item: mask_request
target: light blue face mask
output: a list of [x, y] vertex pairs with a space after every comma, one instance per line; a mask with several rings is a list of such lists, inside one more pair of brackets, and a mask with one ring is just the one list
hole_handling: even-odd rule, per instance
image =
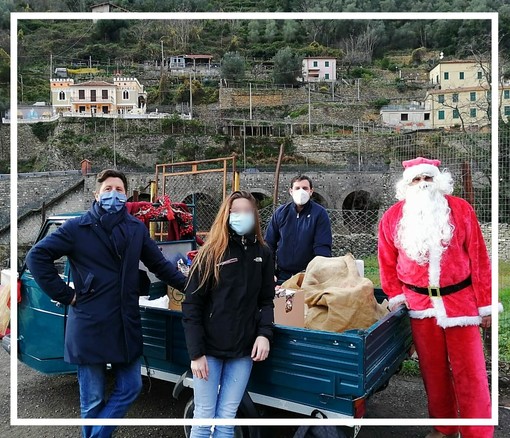
[[112, 190], [108, 192], [104, 192], [99, 195], [99, 205], [106, 211], [111, 214], [119, 212], [124, 206], [127, 200], [127, 196], [125, 194], [117, 192], [116, 190]]
[[239, 213], [230, 213], [229, 218], [229, 224], [233, 231], [242, 236], [254, 230], [255, 222], [255, 218], [254, 213], [241, 212]]

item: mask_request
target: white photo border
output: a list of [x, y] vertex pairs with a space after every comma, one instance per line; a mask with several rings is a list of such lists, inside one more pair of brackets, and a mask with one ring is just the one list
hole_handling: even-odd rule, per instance
[[[491, 20], [491, 101], [498, 103], [492, 105], [491, 111], [492, 211], [491, 223], [492, 305], [491, 395], [492, 403], [492, 415], [490, 419], [446, 419], [402, 418], [322, 419], [311, 418], [245, 419], [221, 419], [145, 418], [129, 419], [19, 418], [18, 407], [17, 342], [11, 341], [10, 378], [11, 382], [10, 419], [12, 426], [70, 426], [93, 425], [140, 426], [226, 425], [289, 426], [303, 425], [386, 426], [492, 425], [498, 425], [498, 233], [498, 198], [499, 188], [498, 165], [499, 72], [499, 37], [498, 12], [470, 13], [458, 12], [410, 13], [345, 13], [337, 12], [315, 13], [224, 13], [220, 12], [206, 13], [173, 13], [168, 12], [148, 13], [125, 12], [107, 13], [11, 13], [10, 41], [11, 57], [10, 86], [11, 99], [10, 106], [11, 121], [10, 132], [10, 165], [11, 169], [10, 186], [10, 248], [11, 270], [13, 261], [17, 261], [17, 231], [17, 181], [18, 177], [17, 164], [17, 90], [18, 46], [17, 42], [18, 20], [142, 20], [179, 20], [183, 19], [192, 20], [228, 19], [249, 20], [377, 20]], [[14, 274], [11, 278], [11, 340], [17, 339], [17, 280]]]

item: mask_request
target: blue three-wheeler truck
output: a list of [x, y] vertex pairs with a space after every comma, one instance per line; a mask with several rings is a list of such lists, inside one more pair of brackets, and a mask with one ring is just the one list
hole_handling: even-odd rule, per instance
[[[271, 416], [285, 417], [285, 415], [343, 419], [364, 417], [368, 397], [386, 387], [392, 375], [398, 371], [403, 361], [407, 358], [412, 341], [409, 321], [406, 309], [402, 305], [365, 330], [350, 330], [340, 333], [326, 332], [275, 324], [274, 340], [268, 360], [254, 364], [248, 388], [238, 413], [239, 418], [256, 418], [273, 407], [280, 411], [271, 411]], [[21, 301], [18, 306], [18, 359], [33, 369], [46, 374], [75, 373], [75, 367], [63, 361], [67, 307], [51, 300], [39, 287], [25, 264], [18, 273], [21, 284]], [[184, 417], [192, 418], [193, 406], [192, 391], [184, 390], [193, 386], [180, 311], [141, 306], [144, 349], [144, 358], [141, 373], [155, 379], [160, 379], [175, 383], [173, 397], [191, 396], [186, 405]], [[195, 248], [194, 240], [157, 243], [167, 258], [173, 259]], [[37, 239], [42, 239], [69, 219], [80, 214], [67, 214], [48, 218], [43, 225]], [[63, 281], [71, 282], [68, 260], [63, 258], [55, 262]], [[254, 427], [236, 427], [236, 437], [258, 437], [261, 429]], [[166, 286], [151, 275], [151, 296], [158, 297], [166, 293]], [[347, 437], [355, 437], [360, 427], [345, 427], [340, 430]], [[381, 302], [385, 297], [382, 291], [375, 289], [376, 298]], [[7, 336], [3, 341], [5, 349], [10, 349], [10, 340]], [[187, 437], [190, 428], [185, 428]]]

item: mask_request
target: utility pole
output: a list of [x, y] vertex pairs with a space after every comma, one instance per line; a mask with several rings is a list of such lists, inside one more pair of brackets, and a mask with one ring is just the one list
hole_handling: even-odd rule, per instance
[[[53, 75], [53, 66], [52, 53], [50, 53], [50, 74], [49, 76], [51, 82]], [[51, 87], [50, 88], [50, 96], [49, 100], [50, 104], [52, 102]]]
[[160, 39], [161, 47], [161, 70], [162, 72], [164, 61], [164, 51], [163, 42], [163, 38]]
[[163, 42], [163, 38], [162, 36], [160, 40], [161, 46], [161, 53], [160, 72], [160, 77], [159, 94], [159, 98], [160, 104], [162, 103], [163, 99], [162, 93], [163, 81], [163, 67], [164, 59]]
[[192, 91], [192, 73], [190, 70], [189, 86], [190, 84], [190, 96], [189, 94], [190, 102], [190, 120], [192, 120], [192, 110], [193, 106]]
[[20, 76], [21, 93], [21, 99], [20, 103], [23, 103], [24, 101], [24, 96], [23, 81], [23, 77], [20, 73], [19, 77]]
[[249, 105], [250, 115], [250, 119], [251, 121], [253, 117], [252, 116], [252, 85], [250, 81], [249, 86]]
[[246, 122], [247, 121], [243, 120], [243, 154], [244, 166], [244, 170], [246, 170]]
[[309, 134], [311, 134], [311, 85], [309, 81], [308, 83], [308, 118]]
[[116, 114], [113, 118], [113, 167], [116, 171], [117, 168], [116, 159], [116, 120], [117, 116]]

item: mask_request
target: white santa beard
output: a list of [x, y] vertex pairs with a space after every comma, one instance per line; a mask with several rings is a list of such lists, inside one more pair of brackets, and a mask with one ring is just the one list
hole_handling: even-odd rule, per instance
[[437, 188], [435, 182], [422, 182], [416, 185], [407, 187], [403, 210], [403, 214], [397, 229], [397, 245], [404, 250], [408, 257], [421, 265], [429, 263], [429, 284], [439, 286], [441, 256], [452, 237], [453, 227], [449, 221], [450, 217], [450, 210], [446, 198]]

